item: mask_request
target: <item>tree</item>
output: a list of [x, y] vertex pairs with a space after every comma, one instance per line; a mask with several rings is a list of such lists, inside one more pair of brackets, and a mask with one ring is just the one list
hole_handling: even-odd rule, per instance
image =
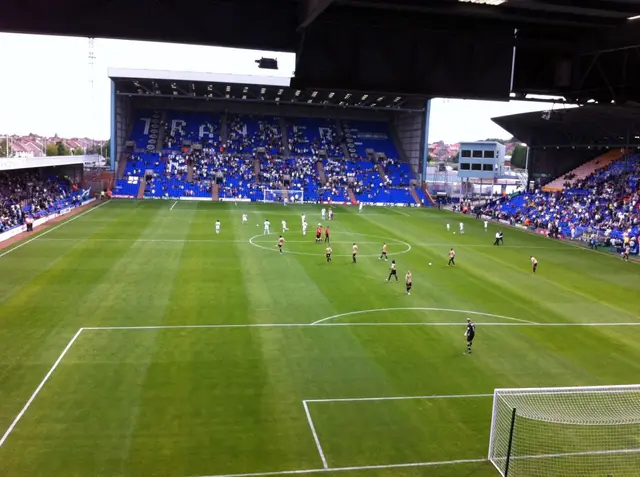
[[[4, 158], [7, 157], [7, 141], [6, 139], [2, 139], [1, 141], [0, 139], [0, 158]], [[8, 156], [11, 156], [11, 152], [12, 154], [10, 143], [9, 146], [9, 152]]]
[[49, 156], [57, 156], [58, 154], [58, 148], [56, 144], [57, 143], [48, 142], [46, 145], [46, 155]]
[[67, 146], [61, 141], [56, 142], [57, 154], [59, 156], [65, 156], [69, 155], [69, 150]]
[[519, 144], [512, 150], [511, 161], [512, 167], [523, 169], [525, 168], [526, 160], [526, 156], [527, 148]]

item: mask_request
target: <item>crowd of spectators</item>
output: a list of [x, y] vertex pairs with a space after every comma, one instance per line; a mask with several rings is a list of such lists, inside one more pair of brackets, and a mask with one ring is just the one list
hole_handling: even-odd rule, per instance
[[[341, 149], [342, 144], [335, 126], [317, 127], [317, 134], [310, 133], [306, 128], [292, 126], [288, 128], [288, 143], [289, 151], [292, 156], [309, 156], [315, 158], [316, 160], [320, 157], [321, 151], [324, 151], [326, 157], [334, 158], [343, 156]], [[309, 129], [316, 130], [315, 126]]]
[[256, 119], [250, 116], [246, 117], [240, 116], [231, 116], [228, 125], [228, 139], [224, 149], [232, 153], [253, 154], [257, 148], [264, 148], [268, 154], [284, 154], [283, 141], [281, 128], [277, 118], [266, 118]]
[[12, 228], [23, 224], [28, 216], [37, 218], [75, 204], [81, 200], [79, 192], [74, 192], [75, 187], [67, 179], [54, 177], [45, 177], [36, 172], [22, 170], [0, 173], [0, 234]]
[[583, 234], [597, 233], [607, 239], [622, 240], [626, 237], [637, 237], [640, 233], [640, 158], [636, 156], [615, 161], [608, 166], [596, 171], [584, 179], [571, 183], [571, 188], [562, 192], [550, 193], [539, 191], [493, 202], [484, 207], [482, 212], [513, 223], [548, 229], [557, 227], [563, 235], [578, 238]]

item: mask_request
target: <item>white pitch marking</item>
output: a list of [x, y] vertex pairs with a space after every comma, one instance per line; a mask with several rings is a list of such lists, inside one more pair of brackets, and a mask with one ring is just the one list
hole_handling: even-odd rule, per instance
[[293, 475], [338, 472], [344, 472], [368, 470], [425, 467], [432, 467], [448, 465], [479, 463], [488, 462], [484, 457], [477, 459], [465, 459], [444, 461], [424, 462], [396, 464], [343, 467], [327, 468], [300, 470], [295, 470], [255, 473], [233, 474], [207, 475], [199, 477], [263, 477], [283, 475]]
[[[229, 329], [256, 328], [307, 328], [311, 327], [315, 328], [340, 327], [377, 327], [410, 326], [420, 327], [437, 326], [463, 326], [465, 322], [426, 322], [402, 323], [384, 322], [382, 323], [324, 323], [320, 326], [308, 323], [245, 324], [213, 324], [191, 325], [161, 325], [155, 326], [151, 325], [133, 326], [109, 326], [83, 327], [85, 331], [91, 330], [98, 331], [102, 330], [106, 331], [111, 330], [146, 330], [169, 329], [214, 329], [218, 328]], [[489, 323], [479, 323], [483, 327], [493, 326], [508, 327], [606, 327], [629, 326], [629, 327], [640, 326], [640, 322], [626, 323], [615, 322], [609, 323], [532, 323], [491, 322]]]
[[170, 208], [170, 210], [174, 210], [173, 209], [178, 202], [179, 201], [174, 201], [174, 202]]
[[480, 398], [493, 397], [494, 393], [488, 393], [484, 394], [464, 394], [442, 395], [412, 396], [373, 397], [351, 398], [337, 398], [315, 399], [306, 399], [305, 402], [310, 403], [342, 402], [380, 401], [407, 400], [423, 400], [446, 399], [459, 399]]
[[[370, 237], [377, 237], [381, 239], [381, 241], [388, 241], [402, 244], [407, 247], [406, 250], [402, 250], [398, 252], [392, 252], [393, 256], [407, 253], [412, 250], [411, 244], [400, 240], [386, 237], [379, 237], [375, 235], [355, 233], [356, 232], [345, 232], [342, 234]], [[254, 236], [249, 239], [249, 243], [255, 247], [273, 252], [278, 252], [274, 247], [263, 246], [253, 240], [259, 237], [265, 237], [271, 235], [277, 235], [275, 232], [270, 234], [259, 234]], [[286, 251], [287, 254], [311, 256], [322, 256], [325, 254], [320, 251], [316, 253], [292, 251]], [[366, 257], [377, 257], [380, 255], [376, 254], [359, 254], [358, 256], [363, 258]], [[350, 254], [333, 254], [333, 257], [350, 257]], [[358, 243], [357, 240], [353, 242]]]
[[[109, 203], [111, 201], [107, 201], [97, 206], [93, 207], [86, 211], [74, 216], [58, 225], [54, 227], [50, 228], [46, 230], [42, 233], [0, 254], [0, 258], [1, 258], [18, 249], [22, 247], [27, 244], [39, 239], [44, 236], [77, 219]], [[73, 240], [81, 240], [77, 238]]]
[[394, 209], [394, 208], [389, 207], [385, 207], [385, 209], [392, 210], [392, 211], [405, 216], [410, 216], [410, 215], [404, 212], [399, 211]]
[[[179, 244], [190, 243], [206, 243], [215, 244], [230, 243], [245, 244], [257, 246], [268, 242], [259, 242], [255, 241], [251, 244], [245, 240], [227, 240], [205, 239], [145, 239], [114, 237], [115, 238], [96, 238], [88, 237], [80, 240], [90, 241], [111, 242], [173, 243]], [[501, 245], [500, 248], [515, 249], [526, 249], [561, 250], [557, 247], [547, 246]], [[451, 243], [412, 243], [411, 246], [428, 247], [450, 247]], [[456, 248], [496, 248], [493, 245], [481, 244], [457, 244]], [[41, 238], [36, 237], [43, 241], [78, 241], [79, 237], [71, 237]], [[389, 244], [404, 244], [404, 242], [394, 239], [387, 239]], [[287, 240], [287, 243], [313, 243], [308, 240], [304, 241], [291, 240]], [[343, 244], [352, 243], [352, 241], [333, 241], [332, 239], [331, 244]], [[367, 241], [363, 242], [358, 241], [357, 244], [380, 244], [380, 241], [372, 242]], [[579, 246], [576, 250], [584, 250]]]
[[439, 308], [415, 307], [409, 307], [405, 308], [399, 307], [395, 307], [391, 308], [382, 308], [366, 310], [361, 310], [343, 313], [330, 316], [316, 321], [310, 324], [316, 325], [332, 319], [348, 316], [369, 313], [373, 313], [387, 311], [433, 311], [468, 314], [486, 316], [497, 318], [506, 319], [523, 323], [532, 324], [539, 324], [528, 320], [526, 320], [488, 313], [478, 312], [473, 311]]
[[306, 401], [303, 401], [303, 405], [307, 419], [318, 451], [324, 467], [326, 469], [328, 468], [328, 464], [319, 439], [309, 410]]
[[53, 373], [71, 347], [83, 330], [83, 328], [80, 328], [66, 346], [55, 362], [30, 397], [24, 406], [10, 425], [0, 440], [0, 448], [6, 440], [32, 403], [36, 397]]

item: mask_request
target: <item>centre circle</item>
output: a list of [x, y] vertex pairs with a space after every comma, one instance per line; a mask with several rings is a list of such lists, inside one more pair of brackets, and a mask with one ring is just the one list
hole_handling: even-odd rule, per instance
[[[391, 245], [396, 244], [402, 245], [404, 249], [397, 251], [391, 251], [388, 256], [393, 256], [408, 253], [412, 248], [410, 244], [401, 240], [392, 238], [360, 233], [348, 232], [334, 232], [333, 237], [350, 236], [367, 237], [373, 239], [378, 239], [380, 247], [384, 241]], [[275, 238], [272, 246], [264, 245], [256, 240], [262, 237], [276, 237], [280, 234], [274, 233], [268, 234], [259, 234], [254, 236], [249, 239], [250, 244], [258, 248], [273, 252], [279, 252], [275, 246]], [[325, 252], [323, 248], [317, 252], [307, 252], [287, 250], [285, 241], [285, 253], [297, 255], [316, 256], [323, 256]], [[315, 234], [308, 234], [309, 240], [292, 240], [288, 243], [308, 243], [314, 245], [318, 245], [313, 242]], [[358, 254], [358, 257], [380, 257], [380, 252], [371, 254]], [[358, 240], [346, 241], [333, 240], [332, 243], [358, 243]], [[335, 254], [334, 252], [333, 257], [351, 257], [351, 254]]]

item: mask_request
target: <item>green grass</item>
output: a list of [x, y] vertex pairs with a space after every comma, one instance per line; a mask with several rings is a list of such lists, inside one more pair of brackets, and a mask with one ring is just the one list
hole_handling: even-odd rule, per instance
[[[640, 372], [640, 326], [600, 326], [612, 323], [640, 323], [640, 266], [612, 257], [514, 230], [505, 230], [505, 247], [492, 247], [495, 225], [485, 233], [480, 222], [445, 212], [417, 209], [337, 208], [333, 229], [334, 263], [324, 263], [323, 246], [313, 244], [312, 231], [321, 206], [292, 207], [181, 202], [149, 201], [114, 201], [71, 221], [0, 258], [0, 436], [4, 434], [75, 334], [85, 327], [0, 448], [1, 477], [152, 476], [181, 477], [323, 468], [303, 406], [305, 399], [329, 467], [354, 467], [486, 458], [491, 418], [491, 397], [358, 401], [321, 401], [345, 398], [491, 394], [496, 387], [599, 385], [636, 383]], [[363, 469], [328, 473], [358, 477], [398, 476], [479, 477], [499, 475], [487, 461], [422, 467]], [[376, 260], [383, 240], [399, 267], [401, 283], [385, 283], [389, 264]], [[471, 315], [478, 326], [473, 356], [464, 355], [464, 318]], [[278, 255], [275, 245], [282, 218], [288, 220], [286, 254]], [[409, 267], [415, 284], [410, 297], [405, 295], [402, 278]], [[599, 326], [531, 326], [521, 320], [538, 323], [591, 323]], [[307, 213], [311, 233], [300, 236], [300, 213]], [[350, 249], [354, 241], [361, 245], [358, 265], [351, 264]], [[466, 223], [466, 235], [446, 233], [447, 221], [455, 231], [460, 220]], [[448, 248], [457, 249], [456, 268], [446, 266]], [[540, 260], [538, 275], [532, 275], [528, 258], [533, 254]], [[263, 219], [271, 220], [273, 236], [261, 236]], [[267, 325], [228, 327], [182, 327], [186, 325]], [[215, 219], [222, 221], [222, 234], [214, 234]], [[249, 225], [241, 226], [241, 213], [249, 213]], [[335, 315], [319, 326], [306, 325]], [[90, 329], [138, 326], [143, 329]]]

